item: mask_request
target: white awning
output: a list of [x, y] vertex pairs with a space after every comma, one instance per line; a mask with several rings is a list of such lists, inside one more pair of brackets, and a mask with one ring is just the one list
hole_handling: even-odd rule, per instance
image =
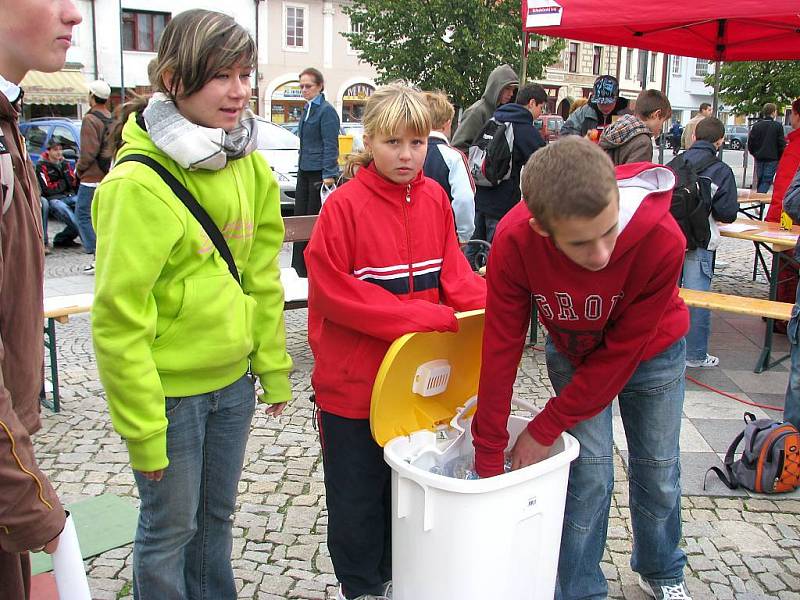
[[80, 71], [74, 70], [63, 70], [58, 72], [50, 73], [31, 71], [25, 76], [20, 85], [24, 91], [24, 104], [37, 104], [41, 105], [58, 104], [72, 105], [87, 102], [89, 91], [84, 77]]

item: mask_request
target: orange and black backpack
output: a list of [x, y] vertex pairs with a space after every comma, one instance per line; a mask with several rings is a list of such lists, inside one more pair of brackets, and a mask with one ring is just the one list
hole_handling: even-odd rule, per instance
[[[725, 473], [717, 467], [712, 467], [706, 472], [715, 472], [726, 486], [731, 489], [743, 488], [760, 493], [779, 493], [791, 491], [800, 486], [800, 433], [795, 426], [787, 422], [779, 422], [768, 419], [757, 419], [752, 413], [744, 413], [745, 428], [732, 442], [724, 458]], [[741, 457], [737, 460], [733, 460], [739, 444], [743, 441], [744, 445]]]

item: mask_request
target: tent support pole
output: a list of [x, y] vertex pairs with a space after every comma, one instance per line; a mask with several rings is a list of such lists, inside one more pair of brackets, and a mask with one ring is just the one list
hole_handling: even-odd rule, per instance
[[529, 38], [529, 34], [526, 30], [525, 32], [523, 32], [520, 75], [519, 82], [519, 88], [523, 87], [526, 83], [527, 79], [527, 70]]

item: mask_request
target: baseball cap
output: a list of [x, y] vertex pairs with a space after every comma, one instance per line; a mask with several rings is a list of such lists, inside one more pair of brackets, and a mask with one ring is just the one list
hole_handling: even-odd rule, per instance
[[592, 99], [595, 104], [612, 104], [616, 102], [619, 96], [619, 85], [618, 80], [613, 76], [609, 75], [605, 75], [598, 78], [594, 83]]
[[111, 93], [111, 89], [108, 83], [102, 80], [95, 80], [88, 84], [89, 92], [94, 96], [100, 99], [108, 99]]

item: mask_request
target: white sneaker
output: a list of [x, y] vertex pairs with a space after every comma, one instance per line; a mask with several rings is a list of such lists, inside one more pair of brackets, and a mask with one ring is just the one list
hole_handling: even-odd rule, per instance
[[91, 263], [83, 269], [83, 273], [87, 275], [93, 275], [95, 272], [95, 265], [94, 261]]
[[392, 600], [393, 596], [393, 584], [391, 580], [384, 584], [384, 590], [383, 592], [384, 596], [390, 600]]
[[692, 600], [685, 582], [674, 585], [664, 585], [656, 587], [646, 581], [639, 574], [638, 579], [638, 584], [643, 591], [651, 597], [657, 600]]
[[685, 360], [686, 367], [693, 368], [712, 368], [718, 366], [720, 361], [718, 357], [708, 354], [707, 353], [705, 359], [701, 360]]
[[[392, 600], [391, 595], [391, 585], [392, 587], [391, 581], [386, 583], [384, 589], [384, 593], [388, 592], [389, 595], [385, 595], [377, 596], [369, 594], [359, 596], [352, 600]], [[342, 590], [341, 583], [338, 590], [337, 600], [342, 600], [348, 600], [347, 599]]]

